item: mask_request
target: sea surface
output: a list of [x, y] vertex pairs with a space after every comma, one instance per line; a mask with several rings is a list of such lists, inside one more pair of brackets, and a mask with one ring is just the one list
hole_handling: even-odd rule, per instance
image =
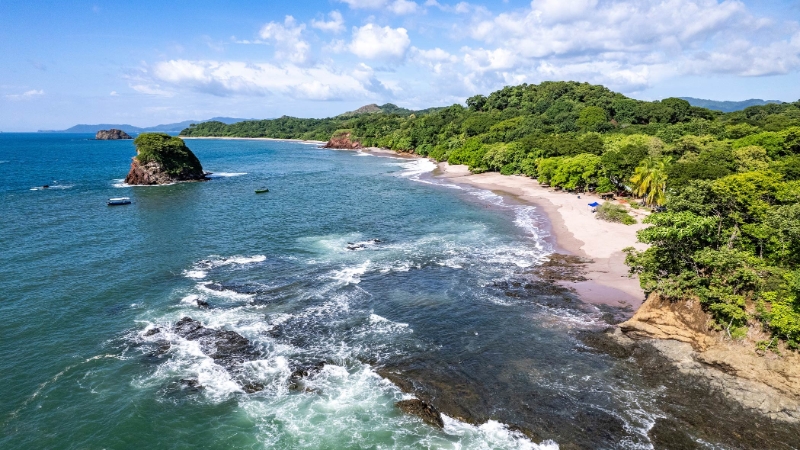
[[[462, 449], [654, 448], [648, 434], [658, 419], [673, 417], [663, 401], [670, 387], [654, 379], [631, 361], [588, 348], [580, 336], [605, 329], [611, 312], [582, 303], [569, 293], [522, 281], [551, 251], [545, 219], [536, 209], [486, 191], [450, 185], [431, 176], [434, 165], [427, 160], [372, 156], [293, 142], [210, 140], [186, 141], [213, 176], [209, 182], [133, 188], [122, 183], [135, 151], [131, 141], [96, 141], [86, 134], [2, 134], [0, 143], [0, 449], [274, 448], [377, 449], [404, 448]], [[179, 335], [173, 325], [187, 316], [209, 329], [234, 331], [248, 340], [248, 356], [230, 366], [216, 361], [198, 341]], [[420, 395], [445, 412], [443, 430], [402, 412], [394, 403]], [[711, 449], [729, 447], [699, 438], [705, 431], [689, 431], [696, 443]], [[132, 205], [107, 207], [108, 197], [130, 196]], [[260, 187], [270, 188], [267, 194], [253, 194]]]

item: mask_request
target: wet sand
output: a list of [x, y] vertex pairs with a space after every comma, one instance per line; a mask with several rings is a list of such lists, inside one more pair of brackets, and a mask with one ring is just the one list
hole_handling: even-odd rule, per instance
[[562, 285], [575, 290], [583, 301], [618, 306], [630, 305], [634, 310], [640, 306], [645, 298], [637, 277], [628, 277], [628, 268], [625, 264], [625, 254], [621, 251], [628, 246], [643, 250], [647, 246], [637, 242], [636, 232], [646, 227], [641, 222], [646, 215], [643, 211], [631, 211], [639, 223], [632, 225], [626, 225], [597, 220], [588, 204], [599, 200], [598, 196], [590, 194], [577, 195], [553, 190], [542, 186], [535, 180], [521, 176], [508, 176], [493, 172], [473, 175], [466, 166], [450, 165], [446, 163], [440, 163], [434, 176], [452, 182], [490, 190], [499, 194], [511, 195], [518, 200], [538, 207], [549, 219], [553, 242], [560, 251], [591, 260], [586, 266], [586, 281], [563, 281]]

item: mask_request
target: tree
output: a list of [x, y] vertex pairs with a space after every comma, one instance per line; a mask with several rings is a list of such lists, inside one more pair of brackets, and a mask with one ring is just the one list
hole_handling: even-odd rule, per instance
[[584, 131], [595, 132], [607, 129], [608, 120], [606, 112], [603, 108], [592, 106], [587, 106], [581, 110], [578, 120], [576, 121], [576, 125]]
[[647, 158], [636, 168], [631, 180], [634, 195], [636, 195], [644, 198], [646, 204], [654, 206], [662, 206], [666, 200], [666, 191], [667, 173], [666, 168], [670, 162], [670, 158], [665, 158], [660, 160], [656, 160], [652, 158]]

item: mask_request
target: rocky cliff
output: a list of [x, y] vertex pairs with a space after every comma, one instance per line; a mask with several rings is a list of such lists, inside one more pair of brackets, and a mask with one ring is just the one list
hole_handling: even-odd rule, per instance
[[108, 130], [101, 130], [96, 133], [95, 140], [116, 140], [133, 139], [132, 137], [123, 131], [118, 129], [110, 129]]
[[144, 133], [134, 140], [138, 154], [133, 159], [130, 170], [125, 180], [128, 185], [152, 185], [169, 184], [181, 181], [206, 181], [208, 173], [204, 172], [199, 160], [180, 138], [174, 137], [161, 133]]
[[349, 132], [344, 133], [335, 133], [331, 138], [326, 144], [323, 148], [338, 149], [349, 149], [347, 150], [361, 149], [362, 147], [361, 143], [357, 141], [353, 141]]
[[652, 293], [631, 319], [619, 325], [619, 329], [626, 338], [649, 342], [682, 370], [703, 376], [746, 407], [759, 410], [771, 417], [792, 422], [800, 422], [800, 355], [792, 351], [758, 351], [753, 341], [763, 338], [763, 330], [752, 328], [743, 340], [734, 340], [724, 331], [716, 331], [710, 325], [713, 321], [697, 300], [671, 302]]

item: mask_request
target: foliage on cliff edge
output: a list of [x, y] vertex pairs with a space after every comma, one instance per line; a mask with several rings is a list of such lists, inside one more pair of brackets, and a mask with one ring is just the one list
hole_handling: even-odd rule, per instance
[[170, 175], [191, 174], [202, 174], [203, 170], [200, 161], [186, 145], [182, 139], [163, 133], [142, 133], [134, 141], [137, 151], [136, 159], [142, 164], [146, 164], [150, 162], [156, 162], [161, 165], [162, 170]]

